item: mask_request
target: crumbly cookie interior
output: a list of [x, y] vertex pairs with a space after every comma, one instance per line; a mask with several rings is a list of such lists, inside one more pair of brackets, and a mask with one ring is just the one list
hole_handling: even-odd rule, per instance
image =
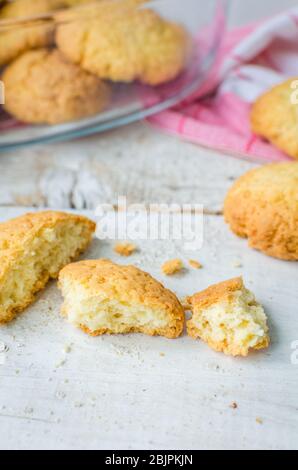
[[[67, 263], [86, 246], [86, 238], [89, 238], [89, 229], [80, 224], [73, 224], [73, 222], [63, 222], [52, 228], [47, 227], [41, 230], [39, 235], [28, 241], [25, 246], [18, 248], [15, 259], [11, 261], [11, 266], [1, 280], [0, 297], [0, 321], [6, 321], [7, 312], [11, 310], [17, 310], [27, 305], [32, 299], [33, 293], [42, 288], [49, 278], [56, 278], [60, 269]], [[8, 257], [11, 253], [9, 246], [6, 251]], [[2, 251], [2, 257], [6, 253]]]
[[76, 286], [66, 280], [62, 281], [62, 288], [65, 301], [62, 311], [67, 314], [69, 322], [78, 327], [83, 327], [91, 332], [96, 332], [100, 330], [104, 330], [111, 333], [119, 334], [131, 331], [142, 331], [143, 329], [158, 330], [166, 328], [170, 320], [166, 311], [151, 308], [147, 306], [121, 301], [117, 299], [109, 299], [100, 295], [91, 297], [87, 295], [83, 286]]

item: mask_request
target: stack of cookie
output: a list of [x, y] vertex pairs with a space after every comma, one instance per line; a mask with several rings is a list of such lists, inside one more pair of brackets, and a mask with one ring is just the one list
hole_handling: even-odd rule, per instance
[[172, 80], [180, 74], [185, 67], [189, 51], [189, 39], [185, 30], [180, 26], [164, 19], [149, 8], [139, 8], [146, 0], [15, 0], [0, 7], [0, 67], [5, 67], [1, 77], [5, 87], [5, 110], [22, 122], [38, 124], [43, 123], [55, 124], [79, 119], [99, 113], [108, 106], [111, 94], [110, 82], [132, 82], [136, 80], [148, 85], [155, 86]]

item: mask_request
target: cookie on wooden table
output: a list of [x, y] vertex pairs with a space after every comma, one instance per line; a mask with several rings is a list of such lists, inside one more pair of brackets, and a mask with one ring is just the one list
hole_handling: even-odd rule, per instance
[[289, 80], [275, 87], [260, 97], [253, 106], [251, 114], [251, 125], [254, 133], [266, 139], [272, 143], [278, 148], [294, 158], [298, 159], [298, 108], [297, 93], [293, 87], [293, 83], [298, 80], [298, 77]]
[[195, 339], [201, 339], [216, 351], [223, 352], [228, 355], [237, 356], [247, 356], [250, 350], [257, 350], [269, 347], [270, 340], [268, 332], [267, 319], [263, 307], [256, 301], [252, 292], [245, 288], [242, 278], [235, 278], [212, 286], [188, 298], [188, 302], [192, 312], [192, 318], [187, 321], [187, 330], [189, 335]]
[[91, 116], [103, 110], [109, 101], [110, 93], [109, 86], [96, 77], [84, 71], [74, 64], [65, 59], [58, 50], [39, 49], [26, 52], [9, 65], [4, 72], [2, 77], [5, 87], [5, 110], [22, 122], [39, 124], [38, 123], [56, 124]]
[[150, 85], [157, 85], [173, 79], [182, 71], [187, 61], [189, 49], [189, 38], [183, 27], [163, 19], [154, 11], [147, 9], [136, 9], [135, 5], [143, 2], [116, 2], [113, 6], [107, 1], [99, 5], [100, 8], [94, 9], [94, 5], [89, 6], [93, 14], [88, 15], [85, 7], [85, 15], [76, 16], [72, 12], [72, 20], [65, 22], [58, 27], [56, 35], [56, 44], [66, 57], [83, 68], [103, 79], [108, 79], [113, 81], [130, 82], [137, 80]]
[[[2, 24], [0, 31], [0, 66], [12, 61], [22, 53], [28, 50], [47, 46], [53, 43], [54, 37], [54, 24], [44, 23], [37, 23], [33, 20], [6, 27]], [[0, 11], [0, 21], [5, 20], [14, 20], [33, 17], [54, 11], [64, 6], [63, 0], [16, 0], [6, 4]]]
[[225, 219], [234, 233], [241, 237], [247, 238], [251, 247], [261, 251], [270, 256], [286, 260], [298, 261], [298, 163], [291, 162], [266, 165], [253, 170], [245, 174], [236, 181], [226, 196], [224, 207], [224, 213]]
[[117, 265], [107, 259], [81, 261], [68, 265], [59, 273], [59, 286], [62, 292], [64, 299], [62, 314], [67, 317], [68, 321], [93, 336], [105, 334], [118, 334], [139, 332], [151, 335], [160, 335], [169, 338], [176, 338], [182, 333], [184, 320], [184, 312], [183, 308], [175, 295], [147, 273], [133, 266]]
[[34, 299], [34, 295], [45, 286], [49, 278], [56, 278], [61, 268], [74, 259], [87, 248], [92, 238], [95, 228], [95, 224], [85, 217], [61, 212], [49, 211], [29, 213], [0, 224], [0, 324], [12, 320], [17, 313], [25, 309]]

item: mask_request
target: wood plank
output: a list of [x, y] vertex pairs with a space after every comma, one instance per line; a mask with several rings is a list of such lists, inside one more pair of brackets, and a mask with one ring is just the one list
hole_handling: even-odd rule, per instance
[[211, 210], [217, 210], [222, 207], [222, 202], [225, 192], [235, 178], [254, 166], [254, 163], [227, 157], [217, 152], [202, 148], [158, 132], [145, 124], [141, 123], [86, 139], [47, 146], [36, 147], [0, 154], [1, 169], [0, 176], [0, 205], [21, 205], [25, 206], [92, 209], [99, 203], [116, 203], [119, 195], [126, 195], [129, 202], [145, 203], [154, 202], [198, 203], [203, 204]]

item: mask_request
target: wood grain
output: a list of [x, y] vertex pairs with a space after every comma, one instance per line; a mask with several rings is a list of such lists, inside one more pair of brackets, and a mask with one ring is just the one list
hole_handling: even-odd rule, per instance
[[253, 162], [248, 162], [231, 158], [160, 133], [144, 124], [140, 123], [98, 136], [71, 142], [27, 149], [1, 154], [0, 191], [0, 205], [22, 205], [26, 206], [89, 209], [93, 209], [99, 203], [117, 203], [118, 195], [127, 195], [128, 202], [139, 203], [162, 202], [191, 203], [196, 202], [205, 205], [208, 210], [219, 210], [222, 206], [223, 195], [234, 179], [248, 169], [254, 166]]

